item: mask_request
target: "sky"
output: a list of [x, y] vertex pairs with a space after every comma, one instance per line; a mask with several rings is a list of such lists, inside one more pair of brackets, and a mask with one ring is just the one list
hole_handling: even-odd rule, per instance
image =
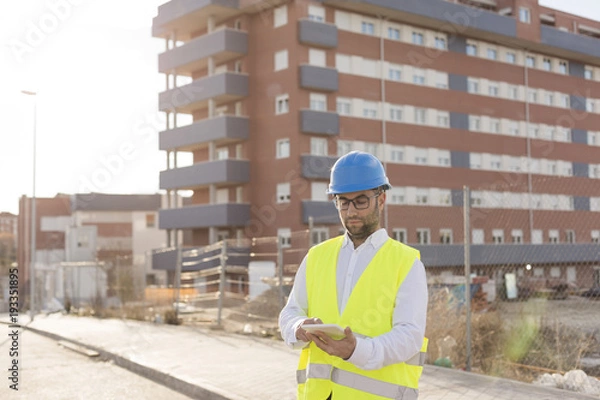
[[[158, 193], [158, 172], [166, 168], [166, 154], [158, 150], [158, 132], [165, 129], [164, 114], [157, 111], [159, 92], [165, 89], [165, 78], [157, 71], [158, 54], [164, 50], [164, 40], [151, 37], [151, 25], [158, 8], [166, 0], [27, 0], [29, 1], [0, 1], [0, 133], [0, 210], [17, 214], [19, 197], [33, 194], [34, 132], [36, 148], [35, 191], [37, 197], [53, 197], [58, 193]], [[541, 5], [600, 20], [600, 0], [538, 0]], [[36, 96], [24, 95], [22, 90], [37, 92]]]

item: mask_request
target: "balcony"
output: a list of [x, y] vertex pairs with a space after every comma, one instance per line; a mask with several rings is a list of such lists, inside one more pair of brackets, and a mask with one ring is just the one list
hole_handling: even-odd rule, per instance
[[306, 65], [299, 65], [300, 86], [305, 89], [317, 90], [330, 92], [337, 91], [339, 86], [338, 81], [338, 71], [334, 68], [323, 67], [305, 64]]
[[212, 227], [219, 227], [244, 226], [250, 219], [250, 205], [238, 203], [228, 203], [224, 204], [207, 204], [190, 206], [174, 209], [163, 209], [159, 210], [159, 229], [200, 229]]
[[[438, 30], [454, 32], [463, 32], [466, 28], [478, 31], [479, 35], [488, 37], [500, 35], [517, 38], [516, 18], [500, 15], [494, 12], [481, 9], [475, 9], [466, 5], [452, 3], [444, 0], [407, 0], [401, 1], [379, 0], [356, 0], [352, 1], [340, 0], [323, 0], [323, 4], [373, 15], [384, 15], [390, 19], [395, 20], [415, 23], [415, 19], [418, 19], [420, 25]], [[487, 3], [491, 6], [495, 1], [475, 0], [480, 5]]]
[[194, 164], [190, 166], [161, 171], [159, 179], [159, 188], [167, 190], [174, 189], [191, 190], [207, 186], [211, 184], [226, 185], [234, 185], [249, 182], [250, 178], [249, 169], [250, 163], [246, 160], [219, 160], [217, 161], [211, 161]]
[[300, 120], [301, 132], [305, 133], [320, 134], [334, 136], [339, 134], [339, 115], [334, 112], [319, 111], [307, 109], [300, 110]]
[[206, 146], [208, 142], [215, 142], [216, 146], [221, 146], [230, 143], [242, 141], [248, 139], [249, 135], [249, 122], [248, 117], [226, 115], [218, 117], [197, 121], [189, 125], [159, 132], [159, 149], [166, 151], [172, 150], [187, 151], [192, 151]]
[[158, 7], [158, 15], [153, 18], [152, 35], [155, 37], [170, 38], [171, 32], [176, 32], [176, 39], [185, 41], [190, 39], [193, 33], [207, 28], [209, 16], [213, 16], [215, 25], [240, 13], [238, 0], [172, 0]]
[[306, 19], [302, 19], [298, 21], [298, 26], [299, 42], [307, 45], [325, 48], [335, 48], [338, 44], [338, 35], [337, 26], [327, 23], [314, 21]]
[[306, 154], [301, 156], [301, 163], [302, 177], [310, 179], [325, 179], [329, 180], [331, 168], [337, 159], [337, 157], [319, 156]]
[[302, 219], [303, 223], [308, 224], [309, 220], [309, 216], [313, 218], [313, 223], [321, 225], [324, 224], [339, 224], [340, 222], [338, 212], [332, 201], [322, 201], [302, 200]]
[[[222, 249], [213, 245], [204, 247], [184, 248], [181, 253], [182, 272], [202, 271], [214, 268], [221, 265], [221, 256]], [[176, 249], [168, 249], [170, 250], [156, 251], [152, 253], [152, 269], [159, 270], [175, 271], [178, 255]], [[248, 266], [250, 259], [250, 247], [234, 246], [228, 245], [227, 266]]]
[[216, 105], [238, 100], [248, 95], [248, 76], [244, 74], [240, 74], [231, 72], [227, 72], [216, 75], [209, 76], [196, 80], [186, 85], [165, 91], [159, 94], [159, 111], [166, 111], [184, 113], [190, 113], [194, 110], [202, 109], [207, 107], [209, 98], [215, 100]]
[[596, 38], [562, 31], [556, 28], [542, 25], [540, 28], [541, 30], [541, 42], [546, 45], [565, 50], [571, 53], [578, 53], [596, 58], [600, 57], [600, 40]]
[[174, 48], [159, 55], [158, 65], [160, 73], [173, 73], [180, 75], [191, 76], [193, 72], [207, 68], [208, 58], [213, 57], [216, 65], [221, 64], [247, 54], [248, 48], [248, 33], [241, 31], [227, 28], [215, 31], [194, 39], [179, 47]]

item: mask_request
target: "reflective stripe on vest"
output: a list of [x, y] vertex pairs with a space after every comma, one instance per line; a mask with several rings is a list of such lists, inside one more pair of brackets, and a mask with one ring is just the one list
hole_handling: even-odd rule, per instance
[[298, 384], [304, 384], [307, 379], [327, 379], [337, 384], [383, 397], [392, 399], [415, 400], [418, 398], [418, 390], [386, 382], [381, 381], [340, 369], [327, 364], [308, 364], [308, 375], [305, 370], [297, 371]]

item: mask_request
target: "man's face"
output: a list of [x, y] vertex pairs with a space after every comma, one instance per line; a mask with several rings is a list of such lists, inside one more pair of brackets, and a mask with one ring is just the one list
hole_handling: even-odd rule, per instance
[[338, 205], [338, 210], [341, 222], [352, 238], [360, 240], [364, 240], [373, 233], [380, 228], [380, 211], [385, 200], [385, 192], [379, 193], [373, 190], [364, 191], [340, 194], [336, 196]]

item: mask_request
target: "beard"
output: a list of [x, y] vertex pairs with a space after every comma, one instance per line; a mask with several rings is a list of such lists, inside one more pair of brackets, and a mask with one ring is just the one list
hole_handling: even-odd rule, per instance
[[354, 239], [363, 240], [367, 238], [379, 228], [379, 208], [377, 202], [374, 209], [370, 214], [363, 216], [356, 216], [342, 218], [344, 227], [350, 236]]

